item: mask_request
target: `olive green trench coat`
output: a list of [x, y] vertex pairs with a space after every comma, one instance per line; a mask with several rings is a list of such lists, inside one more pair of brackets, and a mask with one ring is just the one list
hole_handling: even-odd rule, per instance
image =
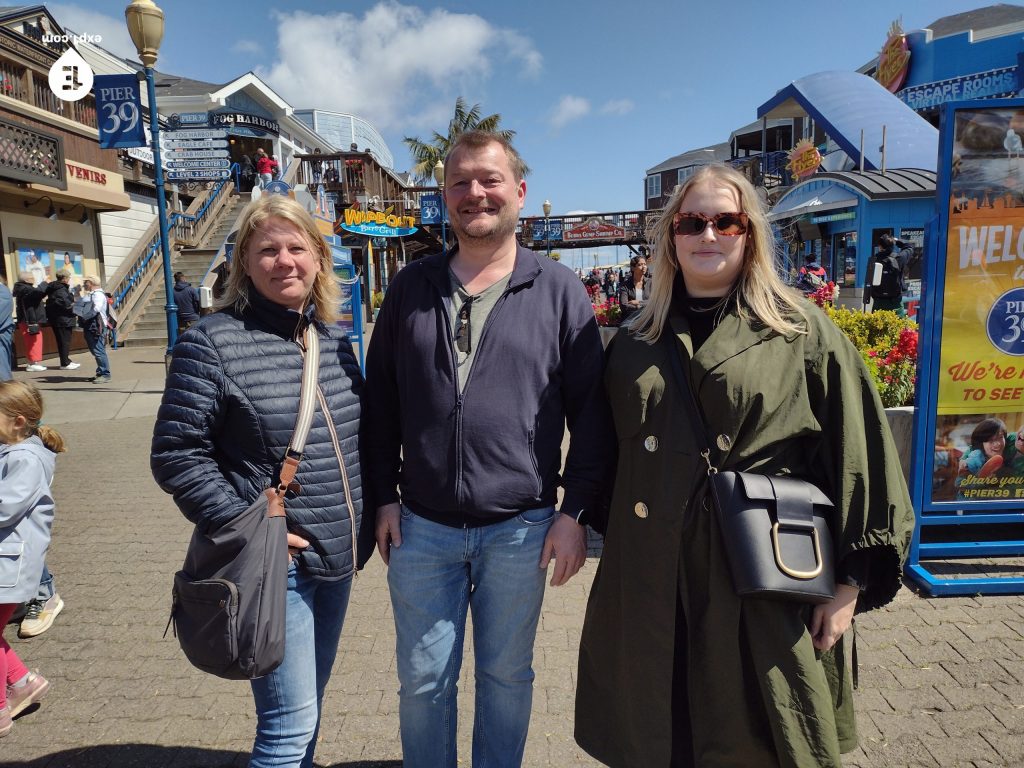
[[[840, 754], [856, 746], [850, 667], [841, 640], [831, 652], [816, 652], [808, 630], [810, 605], [734, 595], [724, 542], [705, 495], [706, 473], [669, 360], [670, 345], [643, 343], [622, 329], [611, 343], [605, 378], [618, 436], [619, 457], [603, 554], [590, 595], [580, 649], [575, 733], [578, 743], [594, 757], [615, 768], [661, 768], [671, 763], [673, 718], [689, 718], [692, 745], [680, 764], [703, 767], [839, 768]], [[728, 313], [694, 356], [686, 319], [673, 313], [664, 337], [681, 349], [713, 443], [713, 461], [721, 468], [791, 475], [814, 482], [837, 503], [832, 528], [837, 563], [854, 550], [865, 550], [871, 568], [858, 604], [859, 612], [886, 604], [896, 594], [915, 518], [884, 411], [859, 353], [823, 312], [811, 307], [808, 334], [787, 338]], [[673, 703], [673, 675], [688, 694]]]

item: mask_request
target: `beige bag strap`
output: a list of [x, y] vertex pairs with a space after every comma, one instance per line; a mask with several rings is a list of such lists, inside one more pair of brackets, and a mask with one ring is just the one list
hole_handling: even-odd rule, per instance
[[303, 369], [298, 413], [295, 428], [279, 474], [280, 480], [276, 490], [282, 496], [293, 481], [297, 472], [311, 427], [315, 410], [319, 367], [319, 338], [314, 324], [311, 322], [306, 325], [303, 336]]

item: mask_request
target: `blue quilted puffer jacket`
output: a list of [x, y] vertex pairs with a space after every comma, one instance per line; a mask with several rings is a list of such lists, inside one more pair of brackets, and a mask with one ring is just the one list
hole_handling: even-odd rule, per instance
[[[275, 478], [295, 426], [303, 365], [299, 347], [293, 340], [298, 324], [311, 321], [312, 309], [304, 316], [268, 301], [251, 289], [252, 303], [242, 315], [227, 310], [207, 316], [183, 334], [175, 349], [154, 432], [150, 465], [159, 487], [171, 494], [182, 513], [202, 531], [213, 530], [244, 511]], [[288, 494], [285, 504], [289, 529], [311, 541], [311, 547], [299, 554], [299, 565], [314, 577], [342, 578], [364, 564], [372, 552], [373, 532], [368, 520], [360, 537], [363, 492], [358, 440], [362, 378], [349, 341], [336, 326], [320, 326], [320, 361], [319, 382], [344, 458], [354, 510], [347, 507], [339, 463], [323, 409], [319, 403], [296, 479], [300, 492]]]

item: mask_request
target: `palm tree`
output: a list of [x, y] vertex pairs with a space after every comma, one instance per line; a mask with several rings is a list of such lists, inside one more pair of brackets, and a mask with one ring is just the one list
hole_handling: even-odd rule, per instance
[[501, 115], [495, 114], [481, 118], [481, 104], [476, 104], [467, 111], [465, 100], [461, 96], [457, 98], [453, 117], [449, 123], [447, 136], [435, 131], [429, 142], [413, 137], [404, 137], [403, 141], [409, 148], [415, 163], [411, 171], [420, 183], [431, 180], [434, 167], [438, 161], [443, 159], [459, 134], [472, 130], [496, 132], [510, 141], [515, 135], [515, 130], [500, 130]]

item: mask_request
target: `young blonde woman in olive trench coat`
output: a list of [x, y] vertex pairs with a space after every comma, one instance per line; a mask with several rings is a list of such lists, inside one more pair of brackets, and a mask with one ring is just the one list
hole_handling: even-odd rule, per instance
[[[855, 613], [887, 604], [897, 592], [914, 516], [883, 408], [859, 354], [826, 315], [784, 286], [774, 272], [771, 234], [762, 204], [747, 180], [725, 166], [707, 166], [676, 190], [656, 228], [656, 279], [650, 303], [631, 326], [620, 331], [610, 345], [606, 381], [620, 447], [603, 555], [592, 589], [581, 642], [575, 733], [580, 746], [613, 768], [680, 766], [755, 768], [840, 768], [840, 754], [856, 747], [850, 664], [843, 636]], [[790, 475], [816, 483], [835, 503], [836, 600], [822, 606], [738, 596], [733, 592], [725, 542], [706, 497], [706, 470], [669, 359], [678, 349], [713, 441], [711, 461], [721, 468]]]

